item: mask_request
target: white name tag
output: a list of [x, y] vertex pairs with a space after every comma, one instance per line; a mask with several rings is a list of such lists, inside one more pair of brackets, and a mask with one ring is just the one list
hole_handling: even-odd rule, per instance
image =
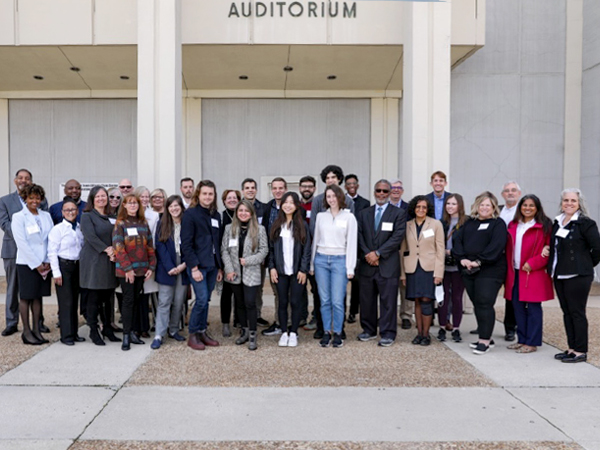
[[234, 239], [229, 239], [229, 247], [237, 247], [238, 245], [238, 239], [236, 238]]
[[37, 233], [40, 233], [40, 229], [38, 225], [36, 224], [25, 227], [29, 235]]
[[566, 238], [570, 231], [571, 230], [564, 228], [562, 228], [557, 231], [556, 236], [562, 238]]
[[382, 231], [393, 231], [393, 223], [391, 222], [383, 222], [382, 225]]
[[257, 220], [258, 218], [258, 223], [262, 225], [262, 223], [263, 217], [258, 217]]
[[116, 219], [114, 218], [110, 218], [108, 219], [109, 221], [112, 225], [116, 224]]
[[306, 217], [310, 219], [311, 217], [311, 212], [313, 212], [309, 210], [307, 211], [306, 212]]
[[344, 228], [344, 229], [347, 228], [347, 221], [343, 220], [337, 220], [339, 221], [335, 221], [337, 227]]
[[138, 236], [138, 232], [137, 228], [127, 228], [126, 231], [128, 236]]
[[281, 237], [283, 238], [287, 238], [291, 237], [291, 233], [289, 229], [285, 228], [282, 228], [280, 234]]
[[423, 233], [422, 232], [424, 238], [429, 238], [434, 236], [434, 231], [431, 229], [426, 229], [428, 230], [424, 230]]
[[489, 226], [489, 223], [484, 223], [486, 224], [480, 224], [479, 229], [478, 227], [478, 231], [485, 230], [487, 230]]
[[211, 225], [212, 227], [219, 228], [219, 224], [217, 219], [211, 219]]

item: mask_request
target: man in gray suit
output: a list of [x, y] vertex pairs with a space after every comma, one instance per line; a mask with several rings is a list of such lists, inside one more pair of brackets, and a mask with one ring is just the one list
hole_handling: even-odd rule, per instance
[[[17, 332], [19, 307], [18, 292], [18, 284], [16, 270], [16, 261], [17, 247], [12, 235], [11, 222], [13, 214], [22, 210], [25, 204], [18, 193], [25, 187], [32, 184], [32, 175], [30, 171], [26, 169], [20, 169], [16, 174], [14, 181], [17, 191], [0, 198], [0, 227], [4, 233], [1, 254], [4, 264], [7, 285], [6, 296], [6, 327], [1, 334], [3, 336], [9, 336]], [[48, 210], [48, 204], [45, 199], [41, 204], [41, 208], [46, 211]]]

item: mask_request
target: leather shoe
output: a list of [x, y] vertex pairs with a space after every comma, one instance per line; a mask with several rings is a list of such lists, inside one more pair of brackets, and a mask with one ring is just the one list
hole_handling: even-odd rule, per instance
[[507, 331], [505, 335], [505, 341], [507, 341], [511, 342], [515, 340], [515, 331], [513, 330], [509, 330], [511, 331]]
[[566, 363], [573, 363], [586, 362], [587, 360], [587, 354], [583, 353], [579, 355], [574, 355], [576, 354], [572, 353], [571, 354], [561, 360], [561, 362]]
[[188, 342], [188, 346], [195, 350], [203, 350], [205, 349], [205, 345], [201, 342], [199, 338], [198, 333], [192, 333], [189, 335]]
[[205, 331], [199, 333], [199, 340], [207, 346], [219, 346], [219, 342], [215, 340], [211, 337], [210, 336], [207, 331]]
[[61, 339], [60, 342], [68, 346], [72, 346], [74, 345], [74, 341], [72, 340], [65, 340]]
[[404, 329], [411, 329], [411, 321], [408, 319], [404, 318], [403, 320], [402, 318], [401, 328]]
[[568, 350], [563, 351], [565, 352], [558, 353], [554, 355], [554, 359], [558, 360], [562, 360], [575, 354], [569, 352]]
[[9, 336], [18, 332], [18, 330], [17, 326], [9, 326], [11, 327], [6, 327], [1, 333], [2, 336]]
[[86, 339], [82, 337], [81, 337], [78, 335], [76, 335], [74, 339], [75, 342], [84, 342]]
[[177, 332], [173, 334], [168, 334], [169, 338], [175, 339], [176, 341], [181, 342], [185, 341], [186, 339]]
[[122, 345], [121, 347], [123, 351], [127, 351], [130, 350], [130, 333], [124, 333], [123, 336]]
[[472, 330], [468, 333], [473, 335], [477, 335], [479, 334], [478, 329], [474, 329], [476, 330]]
[[140, 339], [135, 332], [131, 332], [130, 335], [130, 342], [133, 344], [142, 345], [146, 343]]
[[39, 331], [42, 333], [50, 333], [50, 329], [45, 325], [42, 323], [40, 323], [39, 327]]

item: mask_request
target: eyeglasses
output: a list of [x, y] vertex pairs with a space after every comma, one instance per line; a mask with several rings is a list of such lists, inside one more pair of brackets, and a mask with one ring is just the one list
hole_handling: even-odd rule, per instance
[[74, 209], [73, 208], [69, 209], [63, 209], [62, 212], [65, 213], [74, 213], [78, 212], [78, 209]]
[[311, 184], [312, 185], [300, 185], [299, 187], [303, 189], [311, 189], [315, 188], [315, 186]]
[[132, 202], [126, 202], [125, 205], [134, 205], [138, 206], [138, 202], [134, 201]]
[[119, 199], [120, 201], [121, 197], [119, 196], [113, 195], [109, 195], [109, 198], [112, 199]]
[[401, 186], [392, 186], [391, 189], [394, 190], [403, 190], [403, 187]]
[[132, 187], [132, 185], [120, 185], [119, 188], [122, 189], [131, 189]]
[[378, 193], [388, 193], [391, 191], [387, 189], [375, 189], [375, 192]]

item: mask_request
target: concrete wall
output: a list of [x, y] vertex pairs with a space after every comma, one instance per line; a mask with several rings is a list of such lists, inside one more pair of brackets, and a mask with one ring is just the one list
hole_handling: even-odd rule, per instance
[[[548, 1], [544, 0], [487, 0], [486, 46], [452, 71], [450, 190], [464, 195], [468, 206], [480, 191], [489, 190], [499, 196], [503, 183], [511, 179], [518, 180], [525, 193], [534, 193], [540, 197], [548, 215], [553, 217], [557, 209], [563, 178], [566, 4], [565, 0]], [[600, 98], [597, 104], [600, 109]]]

